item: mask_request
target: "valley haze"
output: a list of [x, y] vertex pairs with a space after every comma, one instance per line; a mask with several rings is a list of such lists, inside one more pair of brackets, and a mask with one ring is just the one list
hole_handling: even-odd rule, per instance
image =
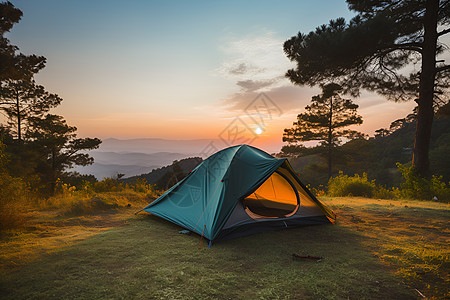
[[[154, 169], [169, 165], [175, 160], [179, 160], [190, 157], [201, 157], [204, 159], [216, 152], [229, 146], [219, 139], [205, 139], [177, 140], [154, 138], [124, 139], [108, 138], [102, 141], [99, 149], [88, 152], [94, 159], [94, 164], [86, 166], [78, 166], [72, 169], [82, 174], [92, 174], [99, 180], [108, 177], [114, 177], [119, 174], [123, 174], [127, 177], [149, 173]], [[275, 149], [265, 149], [267, 151], [275, 152]], [[211, 143], [215, 148], [208, 147]]]

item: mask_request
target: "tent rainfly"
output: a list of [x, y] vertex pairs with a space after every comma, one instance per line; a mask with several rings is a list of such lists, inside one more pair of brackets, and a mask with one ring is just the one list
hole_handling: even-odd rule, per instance
[[263, 231], [297, 227], [307, 225], [334, 223], [335, 219], [334, 213], [316, 198], [301, 182], [286, 159], [277, 159], [259, 149], [246, 145], [240, 145], [227, 148], [216, 153], [205, 160], [183, 179], [142, 210], [170, 221], [199, 234], [211, 241], [219, 241], [251, 234]]

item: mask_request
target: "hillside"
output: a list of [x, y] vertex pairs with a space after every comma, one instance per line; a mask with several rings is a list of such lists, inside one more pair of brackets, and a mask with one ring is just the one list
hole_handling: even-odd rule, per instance
[[[333, 162], [333, 173], [337, 175], [340, 170], [349, 175], [367, 173], [370, 179], [376, 179], [377, 183], [388, 186], [397, 186], [400, 181], [400, 176], [395, 163], [409, 164], [412, 159], [412, 151], [414, 144], [415, 122], [401, 119], [392, 123], [391, 128], [383, 135], [378, 135], [367, 140], [361, 139], [348, 142], [334, 149]], [[430, 165], [431, 173], [435, 175], [442, 175], [446, 182], [450, 181], [450, 135], [450, 118], [438, 117], [434, 120], [430, 148]], [[314, 186], [325, 185], [327, 182], [326, 169], [327, 171], [326, 149], [320, 147], [308, 148], [297, 158], [290, 158], [291, 163], [296, 171], [300, 174], [303, 181]]]
[[[152, 170], [151, 172], [137, 176], [134, 176], [121, 180], [125, 183], [132, 183], [139, 179], [144, 179], [150, 184], [156, 184], [162, 188], [166, 188], [166, 186], [169, 182], [171, 175], [177, 172], [179, 173], [178, 180], [179, 180], [187, 174], [203, 161], [203, 159], [199, 157], [192, 157], [190, 158], [182, 159], [178, 161], [174, 161], [171, 165]], [[167, 180], [164, 180], [165, 176]]]

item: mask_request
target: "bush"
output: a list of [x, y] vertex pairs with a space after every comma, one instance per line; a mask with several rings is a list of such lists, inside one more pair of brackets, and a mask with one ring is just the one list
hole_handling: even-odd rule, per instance
[[373, 198], [382, 199], [395, 199], [396, 197], [396, 195], [395, 190], [390, 190], [383, 186], [377, 186], [374, 190], [372, 196]]
[[435, 196], [438, 200], [438, 201], [445, 202], [450, 202], [450, 183], [446, 183], [441, 180], [443, 180], [443, 176], [439, 176], [439, 177], [433, 175], [430, 184], [430, 188], [434, 199]]
[[147, 180], [144, 178], [138, 178], [134, 183], [129, 185], [129, 188], [133, 189], [135, 192], [142, 193], [148, 193], [150, 194], [154, 192], [155, 190], [155, 186], [148, 184]]
[[113, 178], [104, 178], [102, 181], [96, 182], [93, 185], [94, 191], [99, 193], [106, 192], [115, 192], [122, 191], [124, 188], [123, 184], [117, 179]]
[[324, 187], [325, 186], [321, 185], [320, 184], [318, 188], [311, 187], [310, 185], [307, 185], [307, 188], [312, 191], [313, 194], [317, 197], [325, 196], [326, 194], [326, 190], [325, 192]]
[[119, 204], [114, 201], [116, 199], [110, 199], [108, 200], [99, 196], [97, 196], [90, 199], [88, 198], [82, 198], [75, 201], [63, 208], [62, 211], [65, 215], [86, 215], [98, 213], [100, 211], [107, 211], [119, 208]]
[[0, 139], [0, 231], [16, 228], [24, 225], [26, 219], [23, 214], [25, 201], [30, 201], [31, 195], [27, 186], [20, 178], [15, 178], [9, 175], [6, 167], [7, 161], [5, 150], [5, 146]]
[[403, 177], [403, 182], [400, 184], [399, 195], [401, 198], [422, 200], [426, 199], [431, 200], [432, 198], [430, 186], [428, 180], [420, 176], [412, 165], [403, 165], [397, 162], [397, 166]]
[[419, 175], [414, 166], [410, 165], [409, 166], [398, 163], [397, 162], [397, 166], [401, 173], [403, 177], [403, 181], [400, 186], [398, 193], [399, 197], [408, 199], [425, 200], [432, 200], [436, 197], [438, 201], [446, 202], [450, 202], [450, 183], [445, 183], [442, 176], [437, 176], [433, 175], [430, 180], [424, 178]]
[[0, 175], [0, 231], [16, 228], [24, 225], [26, 220], [24, 214], [24, 202], [30, 198], [29, 192], [27, 187], [21, 179], [12, 177], [4, 173]]
[[60, 179], [59, 178], [56, 180], [55, 187], [55, 195], [57, 194], [62, 196], [64, 197], [68, 197], [73, 195], [76, 190], [76, 187], [64, 182]]
[[122, 207], [130, 207], [136, 205], [141, 205], [148, 204], [148, 199], [156, 199], [159, 195], [152, 185], [147, 184], [146, 180], [140, 180], [134, 185], [130, 186], [122, 184], [118, 179], [106, 178], [99, 182], [93, 182], [87, 180], [83, 181], [79, 189], [66, 183], [59, 179], [57, 180], [55, 188], [55, 193], [52, 197], [41, 199], [38, 204], [41, 209], [57, 209], [64, 215], [86, 215], [99, 213], [101, 211], [113, 211]]
[[327, 186], [328, 188], [328, 194], [331, 196], [336, 196], [340, 197], [347, 196], [353, 196], [372, 197], [376, 186], [374, 181], [369, 181], [365, 172], [361, 177], [356, 173], [353, 177], [345, 176], [341, 170], [338, 177], [330, 178]]
[[94, 183], [98, 181], [95, 177], [94, 175], [79, 174], [78, 172], [64, 172], [60, 177], [61, 180], [66, 184], [76, 187], [77, 190], [81, 190], [82, 188], [85, 184], [85, 182]]
[[95, 182], [93, 183], [94, 182], [84, 180], [81, 185], [80, 187], [80, 191], [86, 195], [86, 196], [90, 196], [95, 194], [95, 191], [94, 186]]

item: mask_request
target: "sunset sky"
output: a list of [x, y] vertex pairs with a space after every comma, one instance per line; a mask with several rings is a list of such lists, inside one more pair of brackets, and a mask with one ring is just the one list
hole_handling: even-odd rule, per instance
[[[283, 129], [290, 126], [298, 114], [320, 90], [316, 88], [297, 87], [284, 78], [284, 72], [293, 66], [282, 51], [283, 42], [300, 31], [308, 32], [336, 17], [352, 18], [344, 0], [292, 1], [161, 1], [105, 1], [17, 0], [11, 2], [24, 12], [21, 22], [14, 27], [8, 37], [23, 53], [42, 55], [47, 58], [47, 66], [37, 77], [38, 82], [64, 99], [63, 104], [52, 112], [64, 115], [69, 124], [77, 127], [80, 136], [106, 138], [111, 137], [123, 139], [151, 137], [173, 139], [214, 139], [224, 136], [224, 131], [237, 120], [254, 131], [259, 127], [257, 118], [246, 108], [262, 91], [271, 107], [271, 114], [266, 112], [262, 132], [253, 143], [269, 151], [280, 150]], [[410, 113], [415, 105], [413, 101], [405, 103], [392, 103], [375, 94], [363, 93], [360, 99], [354, 99], [360, 106], [359, 112], [365, 121], [358, 129], [372, 136], [376, 129], [389, 126], [391, 122]]]

